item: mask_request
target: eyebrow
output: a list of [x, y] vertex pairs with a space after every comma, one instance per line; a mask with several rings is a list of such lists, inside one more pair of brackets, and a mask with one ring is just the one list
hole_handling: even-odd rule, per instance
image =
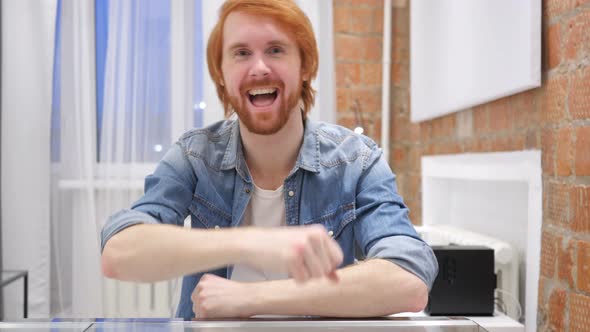
[[[230, 45], [227, 49], [228, 51], [232, 51], [236, 49], [243, 48], [247, 48], [249, 44], [241, 42], [237, 42], [235, 43]], [[267, 46], [277, 46], [275, 45], [281, 46], [287, 48], [289, 47], [288, 43], [285, 42], [280, 40], [272, 40], [267, 43]]]

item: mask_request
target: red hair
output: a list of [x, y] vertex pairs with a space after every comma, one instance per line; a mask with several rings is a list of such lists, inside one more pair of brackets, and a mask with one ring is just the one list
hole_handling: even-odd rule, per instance
[[290, 0], [227, 0], [220, 9], [219, 19], [212, 31], [209, 38], [207, 48], [207, 59], [209, 72], [216, 86], [218, 96], [222, 102], [227, 117], [233, 112], [230, 108], [229, 97], [223, 85], [223, 74], [221, 68], [222, 59], [223, 31], [225, 21], [231, 12], [238, 11], [253, 15], [257, 15], [272, 18], [287, 31], [292, 34], [299, 49], [301, 61], [301, 74], [307, 76], [308, 80], [302, 82], [301, 91], [301, 98], [304, 108], [304, 116], [308, 113], [315, 101], [315, 91], [311, 86], [311, 81], [316, 77], [318, 69], [318, 50], [311, 23], [307, 17], [294, 1]]

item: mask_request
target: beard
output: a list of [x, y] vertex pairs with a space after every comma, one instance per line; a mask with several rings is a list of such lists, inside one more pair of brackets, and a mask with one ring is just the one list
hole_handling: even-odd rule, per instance
[[[266, 78], [255, 82], [248, 82], [241, 84], [239, 89], [242, 100], [235, 96], [230, 96], [229, 99], [231, 106], [238, 116], [240, 120], [251, 133], [262, 135], [271, 135], [276, 133], [285, 126], [293, 109], [298, 105], [303, 86], [299, 85], [296, 91], [288, 96], [285, 96], [285, 90], [283, 81]], [[280, 98], [281, 103], [277, 114], [274, 112], [250, 112], [248, 109], [249, 96], [247, 91], [260, 87], [267, 87], [272, 86], [278, 87], [279, 93], [276, 98]]]

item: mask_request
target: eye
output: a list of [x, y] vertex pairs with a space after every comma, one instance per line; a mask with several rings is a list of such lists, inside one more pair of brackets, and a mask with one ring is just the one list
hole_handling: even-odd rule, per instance
[[234, 56], [239, 57], [245, 57], [251, 54], [250, 53], [248, 50], [244, 49], [240, 49], [235, 51]]
[[279, 54], [284, 52], [282, 48], [278, 46], [273, 46], [267, 51], [272, 55], [274, 55]]

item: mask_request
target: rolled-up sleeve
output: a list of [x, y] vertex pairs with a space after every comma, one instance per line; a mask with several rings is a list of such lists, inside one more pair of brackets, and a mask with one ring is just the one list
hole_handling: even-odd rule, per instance
[[408, 217], [409, 210], [398, 193], [395, 180], [395, 176], [379, 150], [373, 150], [373, 153], [366, 158], [364, 172], [357, 185], [356, 206], [356, 219], [354, 225], [355, 239], [364, 256], [370, 258], [380, 258], [387, 259], [420, 278], [430, 289], [438, 272], [438, 263], [432, 250], [418, 235]]
[[161, 222], [148, 214], [143, 212], [130, 209], [124, 209], [114, 214], [108, 219], [103, 228], [101, 234], [101, 253], [107, 241], [114, 235], [124, 229], [133, 225], [150, 223], [151, 224], [157, 224]]
[[188, 209], [192, 199], [197, 180], [181, 141], [175, 143], [158, 164], [153, 174], [146, 177], [145, 182], [144, 195], [129, 208], [117, 212], [108, 218], [101, 232], [101, 250], [103, 250], [106, 243], [112, 236], [126, 228], [138, 224], [155, 224], [160, 223], [182, 225], [188, 213]]
[[437, 260], [430, 246], [422, 241], [406, 236], [391, 236], [379, 240], [370, 248], [367, 258], [378, 258], [385, 259], [397, 265], [421, 279], [426, 284], [430, 290], [437, 275], [438, 269], [438, 265]]

